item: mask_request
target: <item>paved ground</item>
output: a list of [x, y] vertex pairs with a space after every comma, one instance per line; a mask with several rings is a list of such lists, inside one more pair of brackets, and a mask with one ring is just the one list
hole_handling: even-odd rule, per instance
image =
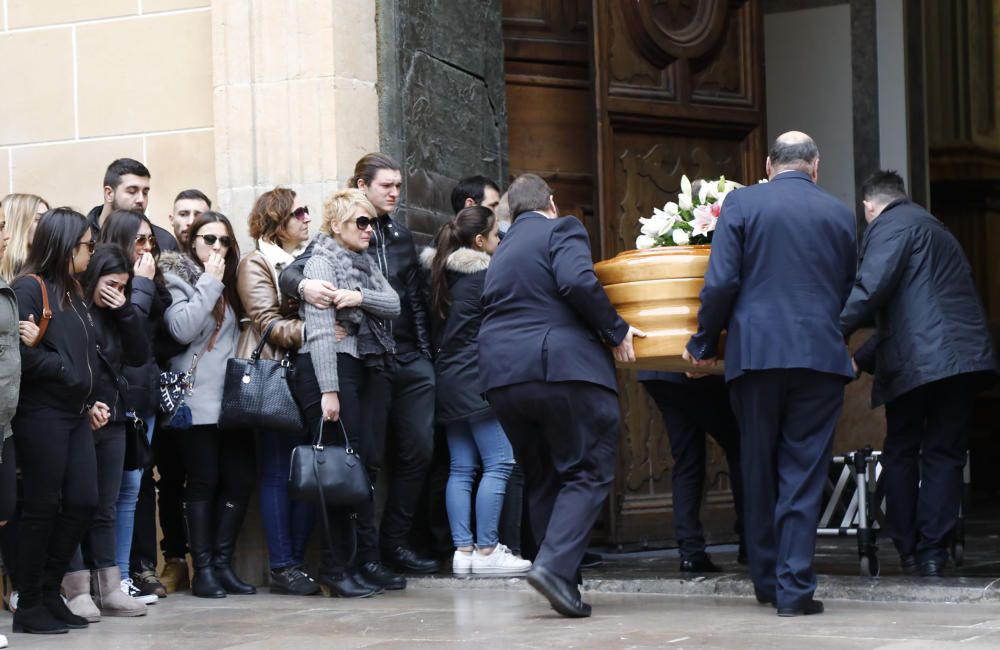
[[[175, 594], [152, 608], [144, 619], [105, 620], [90, 629], [53, 637], [8, 634], [12, 648], [145, 649], [289, 648], [300, 650], [324, 648], [568, 648], [706, 648], [783, 650], [787, 649], [914, 650], [932, 648], [963, 650], [983, 650], [1000, 648], [1000, 606], [985, 604], [944, 605], [829, 602], [826, 615], [780, 620], [772, 609], [741, 598], [720, 599], [600, 593], [590, 595], [595, 614], [591, 619], [574, 621], [555, 616], [535, 593], [521, 590], [454, 590], [413, 588], [406, 592], [353, 601], [332, 599], [261, 595], [211, 601]], [[10, 614], [0, 614], [0, 629], [9, 630]]]

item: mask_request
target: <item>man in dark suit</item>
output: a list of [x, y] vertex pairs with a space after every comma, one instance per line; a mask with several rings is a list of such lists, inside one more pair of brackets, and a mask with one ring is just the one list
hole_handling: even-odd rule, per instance
[[994, 379], [996, 364], [987, 319], [975, 287], [967, 259], [955, 237], [927, 211], [907, 199], [903, 179], [896, 172], [877, 171], [861, 189], [868, 227], [863, 238], [860, 267], [854, 287], [840, 317], [844, 336], [872, 322], [878, 331], [854, 356], [858, 366], [874, 375], [872, 406], [886, 405], [887, 434], [882, 459], [885, 485], [887, 529], [896, 546], [904, 569], [929, 577], [940, 576], [947, 559], [949, 540], [958, 520], [964, 467], [975, 392]]
[[736, 190], [726, 197], [718, 222], [701, 297], [698, 332], [689, 342], [683, 356], [699, 365], [710, 365], [717, 356], [720, 332], [728, 328], [725, 355], [726, 376], [742, 436], [742, 459], [745, 469], [745, 525], [751, 575], [759, 602], [775, 604], [781, 616], [821, 613], [824, 606], [813, 597], [817, 583], [813, 563], [823, 487], [829, 468], [833, 433], [842, 408], [844, 384], [855, 376], [838, 318], [852, 286], [856, 268], [856, 227], [852, 210], [816, 186], [819, 158], [815, 143], [805, 133], [791, 132], [777, 137], [766, 162], [770, 182]]
[[623, 361], [634, 360], [632, 338], [644, 335], [627, 324], [615, 311], [594, 273], [588, 236], [582, 224], [574, 217], [559, 218], [550, 188], [539, 176], [524, 173], [508, 188], [514, 222], [488, 266], [483, 293], [483, 318], [479, 336], [479, 370], [482, 387], [512, 443], [518, 463], [523, 463], [528, 487], [531, 529], [540, 547], [528, 580], [562, 616], [586, 617], [591, 613], [577, 589], [580, 565], [592, 527], [613, 479], [620, 418], [613, 358]]

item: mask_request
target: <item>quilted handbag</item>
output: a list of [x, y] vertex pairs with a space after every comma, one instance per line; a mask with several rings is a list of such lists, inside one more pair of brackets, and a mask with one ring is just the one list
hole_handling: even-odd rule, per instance
[[261, 354], [276, 321], [271, 321], [249, 359], [232, 358], [227, 361], [219, 426], [225, 429], [253, 429], [300, 435], [304, 427], [301, 412], [291, 390], [290, 383], [294, 369], [287, 355], [281, 360], [260, 359]]
[[338, 445], [326, 446], [322, 444], [323, 428], [327, 421], [322, 421], [314, 444], [297, 446], [292, 449], [288, 487], [289, 496], [295, 499], [319, 503], [324, 510], [328, 507], [341, 508], [354, 508], [371, 498], [373, 489], [360, 457], [353, 450], [342, 422], [337, 420], [344, 439], [344, 448]]

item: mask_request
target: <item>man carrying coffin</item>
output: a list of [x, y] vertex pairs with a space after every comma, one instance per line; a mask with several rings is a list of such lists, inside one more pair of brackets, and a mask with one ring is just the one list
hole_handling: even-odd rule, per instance
[[530, 584], [547, 598], [554, 610], [567, 617], [589, 617], [590, 605], [583, 603], [577, 587], [580, 564], [595, 520], [613, 479], [620, 421], [614, 361], [634, 361], [633, 336], [645, 336], [618, 316], [594, 273], [588, 236], [583, 224], [573, 217], [559, 218], [550, 188], [535, 174], [523, 174], [509, 188], [510, 211], [517, 216], [486, 271], [482, 301], [483, 318], [479, 334], [479, 369], [481, 385], [511, 442], [518, 463], [524, 464], [532, 532], [540, 548], [527, 578]]
[[699, 311], [699, 329], [682, 356], [700, 366], [715, 363], [721, 330], [728, 329], [725, 353], [726, 378], [742, 436], [741, 447], [744, 468], [745, 532], [751, 573], [758, 602], [776, 605], [779, 617], [822, 613], [824, 605], [813, 598], [817, 581], [813, 565], [817, 527], [835, 427], [842, 409], [845, 383], [853, 378], [852, 364], [840, 328], [839, 315], [853, 284], [856, 268], [856, 227], [852, 210], [816, 186], [819, 158], [815, 143], [804, 133], [790, 132], [777, 137], [766, 163], [770, 182], [735, 190], [726, 197], [716, 228]]

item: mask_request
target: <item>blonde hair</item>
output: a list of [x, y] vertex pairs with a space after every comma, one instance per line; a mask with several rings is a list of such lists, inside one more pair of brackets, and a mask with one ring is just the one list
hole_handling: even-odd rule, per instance
[[28, 234], [35, 219], [39, 205], [50, 206], [42, 197], [32, 194], [15, 194], [6, 195], [0, 202], [0, 209], [6, 217], [6, 229], [10, 234], [10, 239], [0, 264], [0, 275], [6, 282], [11, 282], [21, 269], [27, 258], [30, 245]]
[[355, 189], [347, 189], [334, 192], [328, 196], [324, 202], [323, 218], [321, 225], [321, 232], [333, 236], [333, 230], [332, 226], [334, 222], [341, 225], [350, 219], [355, 212], [357, 207], [362, 207], [373, 219], [377, 218], [376, 210], [373, 205], [362, 191]]

